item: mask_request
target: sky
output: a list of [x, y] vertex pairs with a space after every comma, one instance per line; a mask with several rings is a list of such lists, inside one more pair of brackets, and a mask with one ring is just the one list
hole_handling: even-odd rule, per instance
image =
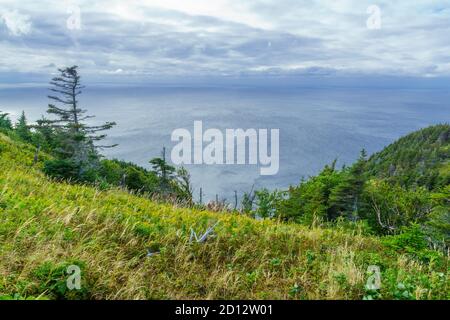
[[0, 0], [0, 83], [32, 81], [47, 77], [59, 67], [78, 64], [84, 76], [101, 81], [131, 81], [143, 82], [159, 79], [193, 79], [199, 77], [249, 78], [298, 77], [321, 77], [336, 78], [344, 76], [364, 77], [375, 76], [381, 77], [450, 78], [450, 0], [239, 0], [136, 0], [118, 1], [88, 0], [70, 1]]

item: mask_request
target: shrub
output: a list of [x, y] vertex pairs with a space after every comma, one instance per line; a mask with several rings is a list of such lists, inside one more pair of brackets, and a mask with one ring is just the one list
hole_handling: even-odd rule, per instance
[[80, 166], [74, 162], [69, 160], [50, 160], [45, 162], [43, 170], [45, 174], [51, 177], [61, 180], [79, 180]]
[[429, 249], [426, 235], [421, 226], [414, 224], [409, 227], [402, 227], [402, 233], [392, 236], [388, 236], [383, 239], [383, 243], [388, 247], [398, 252], [402, 252], [411, 255], [415, 258], [425, 263], [433, 263], [442, 266], [445, 260], [442, 253], [440, 252]]
[[424, 233], [419, 225], [414, 224], [409, 227], [403, 227], [401, 233], [397, 235], [392, 236], [388, 236], [384, 238], [384, 244], [393, 249], [397, 251], [402, 251], [408, 253], [416, 253], [427, 248], [427, 242]]

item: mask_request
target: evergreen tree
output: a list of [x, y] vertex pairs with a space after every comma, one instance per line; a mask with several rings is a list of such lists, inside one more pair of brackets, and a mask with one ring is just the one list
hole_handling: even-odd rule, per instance
[[97, 149], [113, 147], [116, 145], [106, 146], [100, 146], [93, 144], [103, 139], [107, 136], [106, 135], [96, 133], [110, 129], [116, 124], [113, 122], [108, 122], [101, 125], [94, 126], [90, 126], [85, 123], [86, 120], [93, 118], [93, 116], [86, 115], [87, 110], [80, 108], [78, 98], [84, 88], [81, 84], [80, 77], [77, 70], [77, 65], [63, 69], [58, 69], [60, 75], [53, 78], [50, 83], [53, 87], [49, 89], [55, 93], [47, 97], [54, 103], [49, 104], [47, 113], [56, 116], [54, 120], [46, 119], [41, 123], [54, 130], [56, 137], [58, 147], [55, 151], [60, 159], [69, 161], [76, 164], [80, 169], [80, 174], [97, 163], [99, 156]]
[[12, 124], [8, 116], [10, 114], [6, 113], [2, 113], [0, 110], [0, 129], [12, 130]]
[[20, 138], [26, 142], [31, 142], [32, 140], [32, 134], [28, 125], [24, 110], [15, 125], [15, 131]]
[[249, 214], [252, 212], [256, 195], [254, 191], [254, 184], [249, 192], [244, 192], [241, 202], [241, 212], [245, 214]]
[[172, 188], [171, 185], [171, 181], [173, 181], [176, 172], [176, 168], [168, 164], [166, 160], [165, 152], [165, 148], [163, 148], [162, 157], [160, 158], [155, 158], [150, 161], [150, 165], [151, 163], [154, 172], [160, 180], [160, 190], [162, 194], [166, 194], [170, 193]]
[[303, 178], [299, 185], [295, 187], [290, 187], [286, 194], [287, 197], [281, 200], [277, 206], [276, 215], [284, 220], [290, 220], [312, 225], [331, 219], [329, 199], [332, 192], [342, 181], [343, 173], [335, 169], [336, 165], [336, 159], [332, 164], [325, 167], [320, 174], [307, 180]]
[[32, 137], [32, 143], [36, 146], [50, 153], [56, 148], [56, 139], [55, 134], [53, 129], [47, 125], [48, 121], [45, 117], [40, 118], [42, 119], [37, 120], [35, 125], [31, 126], [34, 130]]
[[430, 234], [431, 241], [434, 246], [440, 246], [444, 249], [450, 250], [450, 185], [447, 185], [444, 189], [439, 191], [441, 192], [433, 194], [433, 204], [434, 206], [430, 215], [427, 224], [428, 233]]
[[332, 220], [336, 219], [337, 217], [345, 215], [351, 218], [357, 218], [363, 205], [361, 198], [365, 181], [366, 181], [365, 174], [367, 159], [367, 152], [363, 149], [360, 154], [360, 157], [354, 165], [344, 171], [343, 179], [332, 191], [329, 199], [330, 207], [328, 211], [328, 218]]
[[187, 169], [183, 167], [180, 168], [176, 170], [177, 180], [177, 186], [179, 197], [185, 201], [187, 205], [192, 205], [193, 203], [193, 189], [190, 178], [190, 175]]

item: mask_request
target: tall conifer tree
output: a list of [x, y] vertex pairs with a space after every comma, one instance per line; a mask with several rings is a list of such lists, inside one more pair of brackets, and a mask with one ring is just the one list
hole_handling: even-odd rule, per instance
[[27, 142], [31, 142], [32, 138], [32, 135], [29, 126], [28, 126], [26, 117], [24, 111], [22, 111], [22, 113], [15, 125], [15, 130], [19, 137], [23, 140]]
[[111, 129], [115, 124], [114, 122], [107, 122], [103, 124], [94, 126], [88, 125], [85, 121], [94, 117], [86, 114], [88, 111], [80, 107], [78, 98], [81, 93], [83, 88], [77, 65], [62, 69], [58, 69], [59, 75], [53, 78], [51, 82], [53, 95], [47, 97], [53, 102], [48, 105], [47, 113], [56, 117], [53, 119], [45, 119], [46, 125], [55, 131], [58, 142], [58, 147], [56, 151], [60, 158], [71, 161], [80, 166], [80, 170], [90, 166], [98, 159], [99, 155], [96, 149], [113, 147], [116, 145], [102, 146], [94, 143], [104, 139], [107, 135], [98, 133]]

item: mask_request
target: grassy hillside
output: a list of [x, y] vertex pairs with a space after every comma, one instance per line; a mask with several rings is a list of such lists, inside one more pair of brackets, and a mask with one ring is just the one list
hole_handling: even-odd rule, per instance
[[[424, 262], [384, 244], [379, 238], [364, 236], [357, 230], [312, 228], [270, 220], [258, 221], [238, 214], [220, 214], [159, 204], [117, 189], [102, 191], [89, 187], [49, 181], [37, 168], [42, 164], [32, 167], [33, 148], [0, 135], [0, 298], [93, 299], [213, 299], [361, 299], [365, 297], [392, 299], [449, 299], [448, 258]], [[66, 286], [66, 267], [74, 263], [82, 268], [82, 290], [69, 291]], [[381, 267], [382, 287], [377, 291], [366, 291], [365, 285], [369, 275], [365, 272], [370, 264]], [[190, 227], [200, 233], [218, 221], [214, 237], [202, 244], [189, 242]], [[148, 248], [160, 253], [147, 258]]]

